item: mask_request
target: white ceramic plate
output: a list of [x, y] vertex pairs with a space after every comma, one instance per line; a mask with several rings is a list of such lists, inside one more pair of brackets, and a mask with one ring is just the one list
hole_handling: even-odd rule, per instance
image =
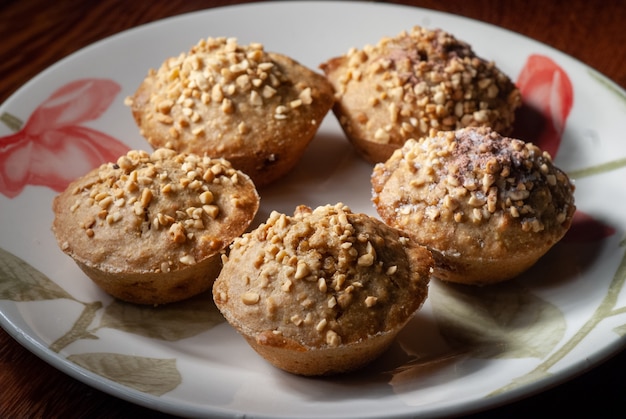
[[[501, 29], [467, 19], [415, 8], [356, 2], [280, 2], [228, 7], [171, 18], [125, 32], [81, 50], [47, 70], [24, 86], [0, 107], [0, 169], [0, 320], [3, 328], [31, 351], [64, 372], [92, 386], [136, 403], [183, 416], [310, 417], [421, 417], [465, 413], [507, 402], [560, 383], [623, 348], [626, 328], [626, 302], [623, 236], [626, 225], [624, 190], [616, 187], [623, 180], [626, 145], [622, 140], [626, 103], [624, 91], [588, 67], [546, 46]], [[329, 58], [417, 25], [443, 28], [472, 44], [478, 54], [493, 60], [515, 80], [534, 54], [564, 72], [553, 71], [541, 91], [537, 69], [528, 89], [534, 94], [552, 92], [551, 107], [566, 123], [555, 161], [577, 181], [576, 199], [580, 213], [572, 236], [555, 247], [540, 263], [523, 276], [500, 286], [478, 289], [451, 287], [433, 281], [428, 301], [386, 355], [361, 372], [342, 377], [309, 380], [284, 373], [262, 361], [221, 318], [207, 297], [157, 310], [116, 303], [87, 280], [70, 259], [58, 249], [50, 230], [52, 215], [50, 204], [63, 177], [85, 170], [84, 146], [64, 146], [69, 131], [79, 137], [103, 133], [133, 148], [148, 149], [122, 100], [136, 88], [149, 69], [208, 36], [236, 36], [241, 43], [263, 42], [267, 50], [285, 53], [313, 68]], [[358, 159], [330, 113], [300, 165], [288, 180], [262, 192], [261, 218], [273, 210], [291, 213], [298, 203], [314, 206], [341, 201], [360, 211], [375, 215], [370, 200], [369, 165]], [[565, 77], [572, 82], [573, 106], [564, 119], [562, 105], [567, 103]], [[90, 114], [89, 99], [106, 97], [101, 114]], [[62, 95], [50, 96], [69, 83], [87, 78], [101, 81], [75, 85]], [[80, 105], [59, 116], [51, 112], [59, 103]], [[26, 121], [26, 128], [12, 135]]]

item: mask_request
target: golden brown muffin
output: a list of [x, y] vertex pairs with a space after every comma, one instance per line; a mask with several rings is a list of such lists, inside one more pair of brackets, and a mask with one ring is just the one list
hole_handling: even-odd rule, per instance
[[384, 161], [409, 138], [418, 138], [429, 133], [430, 129], [451, 130], [469, 126], [489, 126], [505, 135], [511, 132], [516, 110], [521, 104], [520, 93], [509, 77], [497, 68], [495, 64], [476, 56], [470, 45], [439, 29], [429, 30], [415, 25], [410, 32], [404, 31], [395, 37], [384, 37], [375, 46], [368, 45], [361, 49], [352, 49], [344, 55], [330, 60], [320, 65], [336, 91], [337, 100], [333, 110], [348, 138], [366, 160], [375, 163]]
[[426, 248], [416, 245], [398, 231], [367, 215], [352, 213], [348, 207], [338, 204], [314, 209], [299, 206], [292, 217], [274, 212], [255, 230], [234, 241], [227, 259], [213, 289], [214, 301], [229, 323], [238, 330], [258, 353], [275, 366], [291, 373], [303, 375], [325, 375], [349, 371], [363, 366], [381, 354], [426, 299], [433, 258]]
[[189, 154], [178, 154], [172, 150], [160, 149], [150, 154], [144, 151], [130, 151], [115, 163], [107, 163], [71, 183], [53, 202], [54, 219], [52, 227], [59, 245], [97, 285], [113, 296], [129, 302], [144, 304], [162, 304], [181, 300], [210, 289], [221, 267], [220, 252], [246, 230], [258, 210], [259, 198], [253, 183], [245, 174], [232, 168], [228, 161]]
[[566, 174], [553, 165], [550, 156], [531, 143], [502, 136], [494, 131], [484, 127], [463, 129], [447, 132], [434, 132], [418, 141], [410, 140], [386, 162], [377, 164], [372, 172], [373, 202], [382, 219], [390, 225], [401, 229], [412, 235], [417, 242], [430, 248], [436, 261], [434, 276], [442, 280], [470, 284], [488, 284], [512, 278], [530, 267], [556, 243], [562, 238], [569, 228], [575, 211], [573, 186]]
[[334, 100], [332, 87], [323, 75], [316, 73], [286, 56], [265, 51], [262, 44], [239, 45], [234, 38], [208, 38], [202, 40], [188, 52], [166, 60], [157, 71], [151, 70], [132, 97], [127, 98], [126, 104], [130, 106], [141, 133], [154, 148], [165, 147], [178, 151], [227, 158], [233, 166], [249, 175], [259, 188], [280, 178], [293, 168], [316, 133], [322, 121], [332, 106]]

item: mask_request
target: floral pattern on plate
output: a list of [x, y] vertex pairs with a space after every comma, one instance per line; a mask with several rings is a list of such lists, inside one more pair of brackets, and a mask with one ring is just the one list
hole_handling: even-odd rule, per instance
[[[10, 197], [16, 196], [26, 184], [46, 186], [56, 191], [63, 190], [72, 179], [82, 174], [66, 162], [77, 159], [87, 164], [82, 170], [94, 168], [107, 161], [114, 161], [129, 148], [112, 136], [77, 125], [82, 122], [97, 119], [120, 89], [112, 80], [76, 80], [60, 88], [35, 110], [24, 127], [14, 135], [0, 138], [4, 148], [1, 192]], [[546, 357], [563, 338], [565, 321], [558, 308], [535, 296], [518, 281], [509, 283], [478, 290], [446, 284], [436, 284], [437, 292], [431, 295], [438, 328], [454, 351], [468, 352], [475, 357]], [[98, 339], [98, 329], [113, 328], [155, 339], [174, 341], [198, 334], [222, 322], [221, 316], [210, 301], [210, 295], [206, 294], [195, 299], [162, 307], [145, 307], [114, 301], [105, 307], [102, 302], [82, 303], [85, 309], [68, 332], [49, 346], [51, 350], [58, 353], [77, 339]], [[556, 156], [569, 112], [573, 104], [573, 89], [566, 72], [547, 56], [531, 55], [517, 80], [524, 102], [523, 126], [542, 127], [538, 133], [515, 134], [520, 138], [533, 138], [534, 143]], [[71, 354], [67, 359], [100, 375], [136, 389], [157, 395], [165, 393], [178, 385], [181, 379], [174, 361], [108, 353]], [[0, 254], [1, 298], [16, 301], [29, 301], [73, 297], [40, 272], [3, 250]], [[615, 233], [615, 229], [597, 222], [590, 216], [579, 211], [566, 240], [589, 241], [602, 239]], [[410, 370], [423, 368], [423, 364], [414, 359], [397, 368], [398, 377], [410, 376]], [[545, 362], [544, 369], [559, 356], [565, 356], [572, 346], [567, 345]], [[10, 177], [10, 167], [24, 167], [19, 177]], [[593, 317], [596, 322], [611, 314], [612, 307], [606, 312]], [[98, 325], [94, 323], [96, 311], [105, 310]], [[531, 379], [538, 379], [534, 370], [530, 375]], [[616, 286], [620, 287], [624, 279], [620, 277]], [[579, 333], [584, 335], [589, 332], [587, 328]], [[520, 333], [519, 324], [525, 324]]]
[[[594, 160], [586, 167], [567, 170], [582, 188], [582, 202], [571, 230], [536, 266], [512, 281], [480, 290], [433, 281], [426, 306], [405, 329], [389, 352], [356, 376], [310, 381], [278, 373], [250, 354], [244, 341], [236, 338], [206, 294], [181, 303], [156, 308], [136, 306], [116, 301], [101, 292], [86, 278], [72, 278], [73, 263], [61, 253], [48, 257], [60, 266], [51, 267], [39, 260], [58, 249], [50, 249], [50, 231], [16, 244], [5, 239], [0, 244], [0, 319], [5, 327], [24, 334], [44, 347], [43, 355], [61, 363], [65, 370], [93, 385], [103, 382], [107, 390], [176, 414], [203, 415], [219, 412], [252, 412], [273, 417], [279, 411], [257, 400], [281, 397], [280, 415], [297, 416], [301, 413], [358, 415], [365, 408], [368, 414], [458, 414], [463, 407], [475, 403], [485, 406], [485, 397], [505, 401], [501, 396], [540, 387], [536, 384], [564, 374], [560, 366], [586, 352], [595, 334], [609, 326], [611, 335], [626, 336], [625, 305], [617, 296], [624, 291], [626, 268], [623, 243], [616, 235], [624, 230], [619, 218], [608, 216], [590, 204], [588, 179], [609, 177], [626, 166], [626, 158], [594, 152]], [[24, 124], [9, 103], [0, 119], [13, 133], [0, 137], [0, 201], [16, 212], [36, 195], [49, 212], [50, 197], [74, 178], [124, 153], [130, 147], [115, 138], [115, 127], [99, 123], [121, 91], [135, 87], [126, 77], [127, 63], [119, 70], [110, 54], [95, 77], [82, 78], [83, 70], [56, 83], [52, 94], [35, 106]], [[535, 142], [559, 159], [571, 152], [570, 137], [563, 136], [575, 113], [575, 98], [582, 76], [566, 58], [527, 41], [517, 43], [524, 51], [517, 80], [526, 105], [516, 126], [525, 126], [514, 135]], [[306, 200], [308, 189], [329, 201], [341, 195], [329, 190], [358, 170], [360, 175], [370, 170], [348, 154], [340, 138], [322, 130], [315, 149], [293, 178], [297, 184], [266, 192], [266, 205], [282, 205], [281, 194], [290, 194], [290, 201]], [[260, 5], [189, 16], [144, 30], [173, 34], [172, 29], [184, 22], [185, 32], [204, 33], [208, 23], [228, 22], [228, 16], [260, 16], [266, 10]], [[414, 8], [389, 9], [373, 4], [360, 4], [382, 16], [388, 13], [397, 20], [381, 19], [396, 28], [406, 15], [406, 21], [416, 22], [422, 14], [474, 35], [498, 29], [480, 27], [472, 31], [472, 23]], [[624, 93], [598, 74], [589, 70], [583, 83], [593, 82], [594, 93], [612, 95], [625, 104]], [[316, 7], [305, 2], [285, 2], [272, 6], [286, 9]], [[587, 301], [560, 300], [573, 287], [572, 295], [596, 294]], [[571, 304], [586, 304], [583, 317], [571, 318]], [[585, 276], [596, 275], [601, 268], [602, 288], [587, 282]], [[330, 8], [352, 8], [352, 4], [330, 3], [308, 12]], [[137, 62], [143, 63], [153, 55], [137, 48]], [[99, 47], [115, 51], [117, 39], [86, 52], [94, 54]], [[488, 392], [478, 391], [476, 379], [490, 382]], [[134, 38], [132, 33], [123, 40], [124, 52]], [[358, 182], [342, 184], [353, 193]], [[342, 14], [324, 12], [328, 19]], [[100, 70], [111, 62], [114, 70]], [[489, 374], [491, 368], [498, 368], [498, 374]]]
[[[82, 125], [86, 121], [96, 120], [110, 105], [120, 90], [120, 86], [112, 80], [98, 79], [83, 79], [66, 84], [57, 90], [35, 109], [24, 126], [12, 135], [0, 137], [0, 193], [10, 198], [17, 196], [26, 185], [45, 186], [60, 192], [74, 179], [103, 163], [113, 161], [128, 150], [127, 146], [109, 135]], [[15, 128], [21, 125], [15, 116], [4, 115], [2, 120], [9, 121]]]

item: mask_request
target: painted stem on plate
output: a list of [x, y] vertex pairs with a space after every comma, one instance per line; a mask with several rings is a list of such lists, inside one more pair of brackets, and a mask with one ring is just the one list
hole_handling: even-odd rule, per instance
[[[626, 307], [620, 308], [615, 307], [619, 295], [626, 281], [626, 252], [625, 252], [612, 280], [607, 292], [600, 304], [584, 325], [560, 348], [531, 371], [523, 376], [516, 378], [508, 385], [494, 391], [489, 395], [494, 395], [503, 393], [523, 385], [546, 377], [549, 373], [549, 369], [562, 359], [576, 347], [600, 322], [609, 317], [621, 314], [626, 310]], [[624, 248], [624, 242], [619, 245]]]

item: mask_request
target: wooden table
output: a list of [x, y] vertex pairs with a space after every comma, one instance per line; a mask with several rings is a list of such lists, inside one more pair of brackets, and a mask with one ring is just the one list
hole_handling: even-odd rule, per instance
[[[185, 0], [158, 0], [129, 2], [124, 0], [61, 0], [52, 2], [47, 0], [2, 0], [0, 7], [0, 104], [23, 84], [53, 63], [91, 43], [137, 25], [174, 15], [243, 1]], [[620, 0], [605, 0], [600, 4], [585, 0], [472, 0], [392, 1], [447, 12], [491, 23], [514, 31], [554, 47], [576, 58], [603, 73], [626, 89], [626, 3]], [[35, 418], [72, 417], [109, 418], [148, 414], [152, 417], [169, 417], [105, 394], [69, 377], [50, 366], [22, 347], [4, 331], [0, 329], [0, 418]], [[584, 417], [610, 416], [608, 412], [623, 411], [626, 365], [626, 350], [600, 366], [560, 386], [518, 402], [470, 416], [476, 418], [493, 418], [513, 415], [528, 416], [553, 407], [562, 418], [575, 414]]]

